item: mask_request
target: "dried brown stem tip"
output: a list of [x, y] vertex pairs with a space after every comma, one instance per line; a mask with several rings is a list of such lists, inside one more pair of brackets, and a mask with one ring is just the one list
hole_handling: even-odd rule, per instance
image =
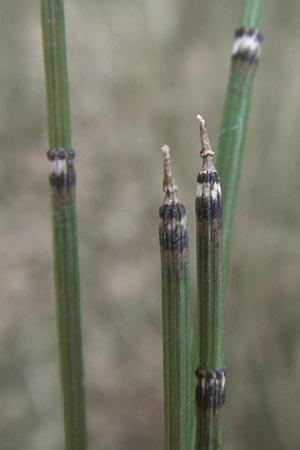
[[164, 205], [175, 205], [179, 202], [178, 198], [176, 194], [177, 190], [177, 187], [175, 183], [175, 180], [172, 173], [170, 154], [170, 148], [166, 145], [162, 146], [163, 160], [164, 173], [163, 184], [163, 190], [165, 193]]
[[200, 128], [200, 134], [201, 146], [200, 155], [203, 159], [203, 162], [202, 171], [216, 171], [212, 162], [212, 158], [214, 155], [214, 151], [212, 150], [208, 134], [206, 127], [204, 118], [199, 114], [196, 117], [199, 122]]

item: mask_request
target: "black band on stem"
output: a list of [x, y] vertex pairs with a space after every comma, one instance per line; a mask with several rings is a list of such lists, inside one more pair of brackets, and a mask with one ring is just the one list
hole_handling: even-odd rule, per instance
[[221, 369], [216, 371], [202, 370], [196, 369], [195, 373], [198, 380], [196, 391], [196, 402], [199, 408], [204, 409], [210, 408], [217, 409], [223, 406], [225, 399], [226, 375], [227, 371], [225, 367]]

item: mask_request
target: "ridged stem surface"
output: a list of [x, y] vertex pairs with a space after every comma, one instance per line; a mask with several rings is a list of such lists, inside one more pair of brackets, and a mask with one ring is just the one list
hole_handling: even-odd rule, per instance
[[74, 163], [75, 152], [71, 148], [70, 114], [64, 23], [64, 9], [62, 0], [41, 0], [41, 16], [43, 40], [47, 99], [49, 151], [48, 156], [50, 169], [49, 182], [50, 180], [53, 241], [54, 269], [57, 323], [59, 346], [60, 367], [64, 415], [65, 450], [86, 450], [85, 397], [84, 392], [81, 335], [79, 277], [75, 191], [76, 181]]
[[71, 148], [71, 142], [70, 116], [69, 97], [68, 78], [66, 52], [64, 15], [64, 4], [63, 0], [41, 0], [41, 16], [44, 54], [44, 61], [46, 82], [48, 129], [48, 133], [49, 147], [57, 150], [60, 148]]
[[196, 375], [197, 379], [196, 394], [196, 450], [221, 450], [223, 438], [223, 407], [225, 399], [225, 379], [226, 371], [224, 367], [224, 324], [222, 256], [222, 205], [220, 179], [212, 163], [213, 153], [211, 149], [204, 121], [199, 115], [202, 146], [200, 154], [203, 159], [203, 165], [197, 180], [197, 192], [195, 205], [196, 209], [197, 259], [197, 293], [198, 303], [197, 314], [199, 342]]
[[[223, 282], [220, 297], [224, 298], [224, 288], [226, 281], [234, 214], [243, 153], [254, 73], [260, 56], [262, 36], [260, 30], [265, 0], [244, 0], [240, 28], [237, 30], [232, 51], [232, 58], [229, 81], [225, 102], [223, 119], [217, 155], [217, 167], [222, 183], [222, 224], [223, 258]], [[201, 333], [208, 333], [203, 330], [203, 309], [201, 314], [200, 293], [204, 275], [198, 270], [198, 294], [199, 300], [196, 307], [192, 345], [192, 370], [196, 368], [200, 358], [199, 349], [207, 337], [200, 337]], [[194, 419], [195, 415], [192, 403], [190, 427], [191, 433], [192, 449], [196, 440], [196, 450], [201, 444], [201, 439], [199, 434], [202, 424], [209, 422], [211, 411], [207, 413], [209, 417], [199, 422], [199, 410], [197, 405], [197, 427]], [[209, 255], [210, 251], [205, 245], [200, 249], [199, 237], [202, 229], [198, 229], [198, 239], [197, 243], [198, 253], [198, 268], [201, 259], [205, 254]], [[203, 450], [214, 448], [209, 438], [207, 444], [203, 444]], [[204, 374], [198, 372], [198, 386], [200, 377], [203, 383]], [[212, 292], [208, 284], [204, 289]], [[217, 354], [222, 355], [221, 347]], [[207, 357], [203, 355], [204, 360]]]
[[224, 256], [224, 280], [226, 278], [234, 216], [243, 156], [247, 127], [253, 81], [256, 67], [258, 63], [261, 51], [262, 34], [260, 30], [264, 4], [264, 0], [245, 0], [242, 13], [241, 26], [236, 32], [232, 53], [231, 67], [225, 103], [217, 156], [217, 168], [222, 181], [223, 205], [223, 234]]
[[160, 221], [159, 233], [160, 239], [161, 261], [162, 294], [163, 332], [164, 403], [165, 443], [164, 450], [190, 450], [189, 416], [190, 408], [190, 298], [189, 275], [188, 246], [188, 234], [186, 217], [184, 205], [179, 202], [174, 191], [173, 181], [166, 175], [167, 171], [165, 166], [164, 189], [166, 193], [165, 203], [161, 206], [159, 211]]

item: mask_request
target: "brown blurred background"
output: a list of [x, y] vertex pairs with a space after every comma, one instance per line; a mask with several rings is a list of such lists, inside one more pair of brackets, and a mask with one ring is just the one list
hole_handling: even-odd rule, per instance
[[[160, 145], [164, 143], [171, 145], [174, 169], [182, 200], [187, 206], [190, 226], [192, 294], [195, 298], [194, 199], [197, 169], [200, 165], [198, 128], [194, 116], [199, 111], [206, 117], [213, 146], [217, 146], [234, 29], [239, 23], [242, 1], [116, 0], [66, 0], [66, 18], [73, 133], [73, 144], [77, 151], [78, 201], [83, 326], [90, 450], [146, 450], [163, 449], [163, 438], [160, 267], [157, 231], [159, 206], [163, 200]], [[267, 5], [264, 25], [265, 39], [261, 61], [256, 76], [236, 220], [229, 287], [226, 302], [226, 364], [229, 370], [225, 449], [250, 449], [294, 450], [299, 448], [300, 388], [300, 313], [299, 290], [300, 277], [299, 138], [300, 94], [299, 81], [300, 7], [298, 1], [274, 0]], [[47, 147], [44, 82], [38, 2], [2, 1], [0, 35], [1, 221], [0, 269], [1, 277], [0, 329], [0, 448], [4, 450], [62, 450], [62, 423], [57, 358], [46, 153]]]

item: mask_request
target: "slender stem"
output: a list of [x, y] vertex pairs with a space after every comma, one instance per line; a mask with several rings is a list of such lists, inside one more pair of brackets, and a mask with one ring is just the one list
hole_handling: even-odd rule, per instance
[[48, 121], [48, 129], [49, 147], [57, 150], [60, 148], [71, 148], [70, 113], [67, 65], [65, 37], [64, 14], [64, 4], [63, 0], [41, 0], [41, 14], [45, 70], [47, 99]]
[[225, 103], [217, 156], [217, 165], [218, 171], [222, 179], [223, 205], [224, 210], [223, 223], [224, 267], [224, 279], [226, 279], [235, 208], [244, 149], [247, 127], [251, 96], [252, 85], [256, 67], [260, 56], [261, 50], [262, 34], [259, 28], [261, 25], [264, 2], [264, 0], [245, 0], [242, 17], [241, 26], [236, 32], [232, 53], [232, 60], [228, 88]]
[[224, 342], [224, 326], [222, 255], [222, 205], [220, 179], [211, 160], [214, 154], [211, 148], [204, 120], [200, 115], [197, 115], [200, 124], [201, 148], [200, 155], [203, 159], [203, 164], [197, 180], [196, 211], [198, 303], [198, 328], [199, 332], [198, 359], [196, 397], [196, 450], [222, 450], [223, 412], [223, 406], [225, 399], [225, 373], [223, 352]]
[[244, 1], [241, 20], [241, 27], [261, 28], [262, 24], [262, 20], [265, 3], [265, 0], [244, 0]]
[[74, 163], [75, 152], [70, 148], [71, 142], [69, 102], [64, 23], [63, 0], [41, 0], [41, 14], [43, 37], [48, 113], [48, 133], [50, 149], [47, 154], [50, 164], [50, 173], [49, 177], [51, 193], [54, 269], [57, 319], [61, 378], [64, 412], [65, 450], [86, 450], [85, 399], [83, 381], [80, 311], [79, 276], [77, 238], [75, 187], [76, 181]]
[[163, 338], [164, 380], [165, 441], [165, 450], [190, 450], [189, 420], [190, 404], [190, 319], [190, 299], [189, 276], [188, 247], [188, 232], [184, 205], [178, 201], [177, 190], [172, 174], [170, 162], [169, 148], [165, 145], [162, 149], [164, 156], [164, 174], [163, 189], [165, 193], [165, 200], [159, 211], [160, 221], [159, 234], [160, 238], [162, 285]]
[[[243, 152], [251, 94], [251, 89], [255, 70], [260, 56], [262, 35], [258, 28], [261, 26], [264, 3], [264, 0], [244, 0], [241, 27], [236, 33], [232, 54], [232, 61], [228, 88], [225, 102], [223, 119], [217, 157], [217, 166], [222, 182], [222, 193], [223, 215], [222, 221], [223, 259], [223, 284], [221, 297], [224, 298], [224, 285], [226, 281], [229, 253], [235, 206]], [[200, 337], [200, 327], [199, 320], [194, 320], [191, 358], [193, 371], [196, 367], [199, 355], [199, 343], [204, 339]], [[196, 439], [196, 429], [195, 414], [192, 401], [191, 403], [190, 424], [192, 447]], [[197, 422], [197, 442], [199, 442], [199, 411], [198, 409]], [[195, 317], [199, 318], [199, 303], [197, 301]]]
[[199, 337], [200, 341], [199, 356], [199, 368], [207, 370], [217, 370], [223, 367], [223, 342], [224, 338], [222, 282], [222, 205], [220, 180], [212, 162], [213, 155], [204, 119], [199, 115], [197, 115], [200, 124], [201, 148], [200, 155], [203, 159], [203, 164], [197, 180], [196, 212], [197, 234], [197, 261], [199, 316]]

